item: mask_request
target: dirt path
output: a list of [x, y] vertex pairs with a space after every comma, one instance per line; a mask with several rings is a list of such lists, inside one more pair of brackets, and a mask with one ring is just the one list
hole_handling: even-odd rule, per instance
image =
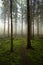
[[31, 65], [31, 63], [29, 59], [26, 54], [26, 49], [22, 43], [20, 46], [20, 53], [21, 61], [21, 65]]

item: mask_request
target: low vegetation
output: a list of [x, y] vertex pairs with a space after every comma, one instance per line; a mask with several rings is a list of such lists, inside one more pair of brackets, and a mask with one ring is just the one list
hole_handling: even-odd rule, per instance
[[10, 39], [8, 38], [4, 39], [0, 39], [0, 65], [43, 65], [43, 40], [42, 39], [38, 40], [40, 39], [35, 40], [37, 39], [33, 40], [31, 40], [32, 47], [35, 49], [31, 50], [33, 49], [28, 49], [27, 51], [26, 47], [26, 39], [24, 38], [23, 40], [22, 38], [14, 39], [13, 43], [14, 42], [14, 44], [13, 45], [15, 46], [13, 46], [14, 50], [11, 54], [10, 49]]

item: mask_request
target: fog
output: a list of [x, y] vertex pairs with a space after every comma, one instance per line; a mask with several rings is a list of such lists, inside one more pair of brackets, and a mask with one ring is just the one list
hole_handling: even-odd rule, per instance
[[[0, 35], [4, 35], [4, 21], [1, 17], [2, 9], [1, 10], [2, 6], [3, 8], [2, 1], [0, 0]], [[22, 22], [21, 18], [18, 20], [17, 21], [17, 34], [21, 34], [22, 24]], [[27, 21], [24, 21], [23, 19], [23, 34], [27, 34]], [[43, 23], [42, 25], [41, 21], [39, 21], [39, 34], [43, 34]], [[34, 34], [37, 34], [37, 19], [36, 21], [37, 17], [36, 16], [36, 19], [34, 19]], [[6, 19], [5, 28], [5, 33], [7, 36], [8, 32], [8, 21]], [[13, 35], [15, 32], [15, 21], [13, 21]], [[11, 21], [9, 21], [9, 33], [11, 33]], [[32, 35], [33, 33], [33, 22], [32, 24], [33, 21], [31, 21], [32, 25], [31, 24]], [[18, 6], [18, 10], [20, 11], [20, 6], [16, 5]], [[21, 16], [21, 14], [18, 13], [17, 15], [19, 16], [20, 15]], [[37, 9], [37, 4], [36, 7]], [[13, 14], [14, 14], [14, 13], [13, 12]], [[40, 17], [39, 16], [39, 18], [40, 18]]]
[[[3, 19], [0, 19], [0, 35], [3, 35], [4, 33], [4, 23]], [[22, 24], [19, 20], [17, 23], [17, 34], [21, 34]], [[27, 32], [27, 25], [24, 21], [23, 23], [23, 34], [26, 34]], [[40, 24], [39, 22], [39, 33], [42, 34], [43, 34], [43, 24]], [[8, 21], [6, 19], [5, 28], [5, 34], [8, 34]], [[37, 34], [37, 22], [35, 20], [34, 25], [34, 34]], [[11, 22], [9, 20], [9, 33], [11, 33]], [[13, 21], [13, 35], [15, 32], [15, 23]], [[32, 33], [33, 31], [33, 23], [32, 25]]]
[[[4, 31], [4, 22], [1, 18], [0, 20], [0, 35], [3, 35]], [[21, 34], [21, 29], [22, 27], [21, 22], [18, 21], [17, 24], [17, 34]], [[25, 22], [23, 22], [23, 33], [26, 34], [27, 30], [27, 24], [26, 26]], [[5, 31], [7, 35], [8, 31], [8, 22], [7, 19], [5, 25], [6, 23], [5, 27]], [[11, 33], [11, 22], [9, 20], [9, 33]], [[13, 21], [13, 33], [15, 33], [15, 23]]]

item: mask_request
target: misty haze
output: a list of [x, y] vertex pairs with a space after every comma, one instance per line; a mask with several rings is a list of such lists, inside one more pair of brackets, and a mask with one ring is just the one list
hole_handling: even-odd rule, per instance
[[43, 65], [43, 0], [0, 0], [0, 65]]

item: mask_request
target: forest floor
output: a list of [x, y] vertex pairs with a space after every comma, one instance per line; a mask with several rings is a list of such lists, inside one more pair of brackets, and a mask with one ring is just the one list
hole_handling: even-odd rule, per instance
[[0, 65], [43, 65], [43, 39], [37, 39], [31, 40], [31, 44], [34, 49], [33, 50], [31, 49], [26, 49], [26, 44], [27, 46], [26, 41], [26, 40], [27, 39], [23, 38], [14, 39], [14, 43], [13, 46], [14, 44], [13, 49], [14, 47], [13, 51], [14, 50], [11, 54], [10, 48], [11, 46], [10, 39], [8, 38], [4, 39], [0, 39]]

